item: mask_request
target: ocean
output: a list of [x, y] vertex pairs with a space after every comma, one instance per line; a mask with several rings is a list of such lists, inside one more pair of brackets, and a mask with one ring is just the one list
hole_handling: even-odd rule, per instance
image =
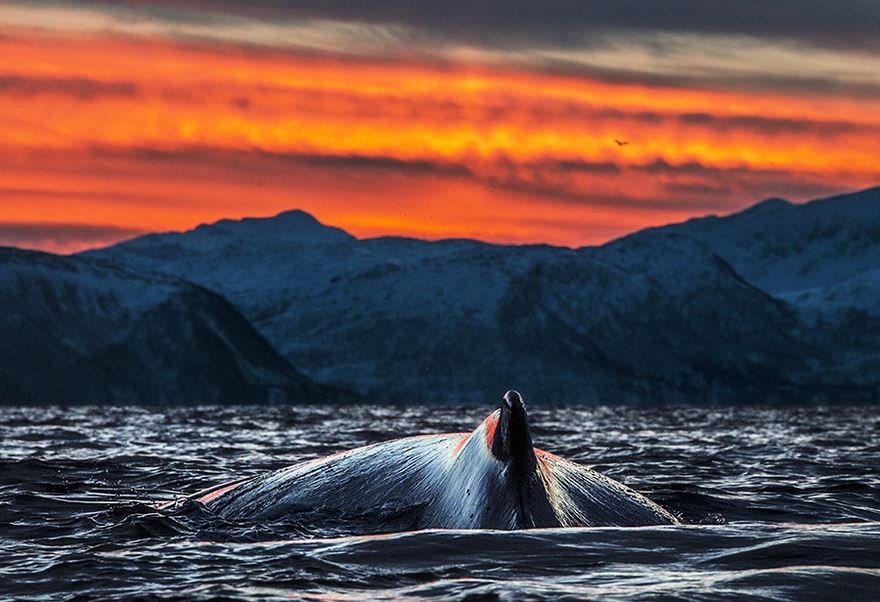
[[536, 446], [593, 467], [643, 493], [679, 516], [685, 524], [673, 527], [554, 529], [512, 532], [440, 530], [389, 533], [372, 516], [362, 524], [287, 520], [275, 523], [237, 523], [221, 520], [196, 502], [171, 510], [157, 510], [154, 505], [236, 477], [251, 475], [353, 447], [408, 435], [473, 430], [492, 407], [306, 405], [295, 407], [0, 407], [0, 600], [248, 599], [453, 599], [486, 600], [632, 599], [880, 600], [880, 408], [869, 406], [837, 407], [528, 407]]

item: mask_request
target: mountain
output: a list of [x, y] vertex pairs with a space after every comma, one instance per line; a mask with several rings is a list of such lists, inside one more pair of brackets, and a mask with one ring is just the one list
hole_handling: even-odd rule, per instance
[[877, 188], [852, 195], [797, 206], [775, 199], [728, 217], [712, 217], [640, 232], [601, 246], [574, 250], [547, 246], [503, 246], [458, 239], [434, 242], [392, 237], [359, 240], [297, 211], [262, 220], [223, 221], [187, 232], [152, 235], [86, 254], [122, 265], [137, 273], [159, 273], [185, 279], [222, 294], [292, 363], [316, 381], [353, 389], [370, 400], [446, 402], [493, 400], [503, 388], [522, 387], [534, 400], [583, 402], [668, 402], [813, 401], [877, 399], [880, 392], [877, 256], [880, 252]]
[[224, 298], [199, 286], [167, 276], [137, 274], [99, 260], [0, 248], [0, 352], [0, 403], [179, 403], [278, 402], [338, 398], [342, 392], [315, 384], [292, 368]]
[[880, 187], [855, 193], [795, 205], [780, 199], [769, 199], [732, 216], [699, 218], [683, 223], [643, 231], [632, 236], [643, 239], [673, 237], [685, 237], [702, 242], [728, 261], [737, 272], [763, 290], [804, 310], [828, 314], [852, 308], [861, 309], [873, 314], [880, 312]]
[[803, 336], [825, 352], [813, 371], [826, 382], [866, 388], [875, 399], [880, 393], [880, 341], [880, 187], [797, 205], [773, 198], [739, 213], [725, 217], [708, 217], [636, 233], [627, 239], [643, 241], [682, 240], [698, 241], [726, 260], [744, 278], [797, 311]]

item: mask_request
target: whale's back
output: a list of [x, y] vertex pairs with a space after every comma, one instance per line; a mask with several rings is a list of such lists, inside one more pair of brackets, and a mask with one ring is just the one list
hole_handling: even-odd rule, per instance
[[[459, 433], [411, 437], [367, 446], [298, 464], [248, 480], [235, 482], [198, 494], [195, 498], [228, 519], [276, 519], [308, 513], [326, 513], [338, 519], [407, 514], [409, 528], [480, 528], [503, 529], [550, 527], [659, 525], [677, 522], [669, 513], [640, 494], [588, 468], [536, 449], [537, 465], [528, 475], [515, 474], [511, 464], [497, 460], [490, 451], [490, 432], [498, 417], [493, 414], [471, 434]], [[375, 524], [375, 531], [384, 530], [382, 524]]]
[[258, 518], [273, 519], [299, 512], [312, 512], [326, 510], [345, 515], [357, 515], [391, 505], [404, 508], [422, 505], [433, 496], [444, 480], [446, 466], [456, 445], [468, 435], [456, 433], [412, 437], [366, 446], [298, 464], [250, 479], [217, 496], [203, 501], [214, 511], [227, 518]]

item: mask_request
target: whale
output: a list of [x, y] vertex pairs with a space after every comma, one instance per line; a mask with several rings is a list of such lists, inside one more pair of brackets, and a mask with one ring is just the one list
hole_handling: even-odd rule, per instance
[[335, 517], [358, 516], [379, 510], [407, 509], [411, 529], [491, 529], [508, 530], [533, 528], [673, 525], [679, 523], [674, 515], [643, 495], [594, 470], [533, 446], [526, 405], [518, 391], [512, 390], [503, 395], [500, 405], [471, 432], [412, 436], [366, 446], [307, 461], [256, 476], [227, 482], [188, 497], [224, 519], [239, 521], [281, 519], [319, 512]]

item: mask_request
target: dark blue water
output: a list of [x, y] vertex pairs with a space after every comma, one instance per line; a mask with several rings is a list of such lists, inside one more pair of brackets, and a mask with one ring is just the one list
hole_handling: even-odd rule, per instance
[[358, 535], [379, 528], [373, 518], [359, 526], [301, 519], [267, 524], [221, 522], [195, 502], [172, 511], [158, 511], [149, 504], [183, 495], [236, 476], [249, 475], [355, 446], [413, 434], [472, 430], [491, 408], [371, 407], [316, 406], [297, 408], [0, 408], [0, 598], [22, 600], [174, 598], [207, 599], [442, 598], [499, 599], [716, 599], [723, 598], [880, 600], [880, 409], [872, 407], [835, 408], [727, 409], [530, 408], [536, 445], [592, 466], [648, 495], [691, 524], [682, 527], [546, 530], [514, 532], [440, 531]]

